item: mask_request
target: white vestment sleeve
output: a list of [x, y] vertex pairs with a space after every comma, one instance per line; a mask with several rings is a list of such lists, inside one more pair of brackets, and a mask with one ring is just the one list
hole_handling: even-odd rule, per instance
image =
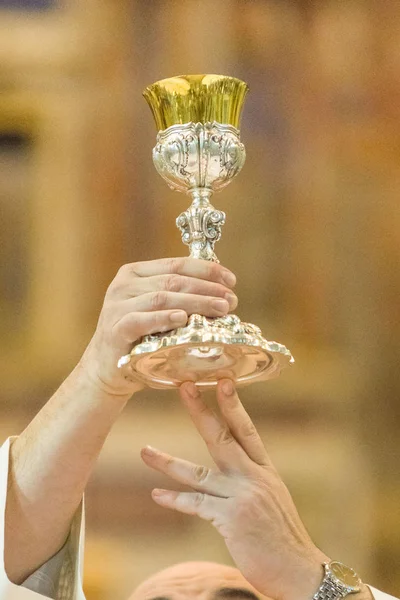
[[369, 586], [375, 600], [399, 600], [394, 597]]
[[74, 518], [68, 540], [61, 550], [27, 579], [21, 586], [14, 584], [8, 579], [4, 565], [4, 544], [5, 512], [9, 465], [9, 450], [12, 439], [10, 437], [0, 449], [0, 600], [43, 600], [43, 595], [56, 600], [85, 600], [82, 587], [83, 569], [84, 521], [84, 513], [82, 504]]
[[67, 545], [66, 543], [60, 551], [25, 580], [21, 585], [26, 588], [36, 592], [53, 600], [56, 600], [60, 577], [63, 565], [66, 560], [68, 560], [67, 553]]

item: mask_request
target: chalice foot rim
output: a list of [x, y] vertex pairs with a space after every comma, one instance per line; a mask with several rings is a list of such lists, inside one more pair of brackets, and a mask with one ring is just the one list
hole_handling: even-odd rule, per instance
[[282, 369], [294, 362], [292, 355], [286, 347], [276, 342], [268, 341], [263, 337], [259, 328], [249, 323], [243, 323], [235, 314], [213, 319], [198, 315], [192, 315], [186, 326], [169, 332], [146, 336], [135, 345], [130, 353], [120, 359], [119, 366], [128, 380], [141, 381], [149, 387], [157, 389], [171, 389], [179, 387], [184, 381], [193, 381], [200, 389], [211, 389], [216, 387], [218, 380], [225, 378], [233, 379], [237, 386], [242, 387], [256, 380], [263, 381], [278, 377]]

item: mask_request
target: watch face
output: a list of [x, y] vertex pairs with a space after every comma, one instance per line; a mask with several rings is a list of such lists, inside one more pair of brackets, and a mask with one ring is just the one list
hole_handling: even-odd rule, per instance
[[336, 561], [332, 561], [329, 565], [329, 569], [332, 574], [336, 577], [341, 584], [351, 587], [358, 587], [361, 582], [360, 579], [354, 570], [341, 563]]

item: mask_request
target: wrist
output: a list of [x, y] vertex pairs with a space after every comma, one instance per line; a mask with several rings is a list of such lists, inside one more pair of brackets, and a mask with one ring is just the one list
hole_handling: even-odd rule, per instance
[[122, 409], [137, 390], [126, 388], [115, 388], [111, 386], [86, 365], [80, 361], [77, 365], [70, 376], [79, 387], [85, 390], [88, 400], [100, 403], [104, 403], [105, 402], [114, 405], [120, 405]]
[[94, 338], [92, 339], [80, 360], [76, 368], [82, 378], [85, 378], [95, 394], [117, 402], [125, 402], [131, 398], [133, 394], [139, 391], [143, 388], [143, 384], [139, 382], [133, 382], [124, 378], [122, 374], [117, 367], [117, 363], [118, 359], [111, 352], [111, 356], [102, 357]]
[[363, 583], [354, 570], [337, 561], [331, 561], [327, 556], [319, 564], [304, 570], [294, 586], [292, 584], [288, 592], [282, 596], [282, 600], [312, 600], [315, 598], [350, 598], [356, 600], [373, 600], [373, 595], [369, 587]]
[[294, 565], [291, 568], [289, 585], [287, 585], [280, 596], [281, 600], [312, 600], [314, 596], [322, 584], [324, 576], [324, 570], [323, 563], [330, 562], [330, 558], [318, 550], [313, 556], [304, 561], [300, 564]]

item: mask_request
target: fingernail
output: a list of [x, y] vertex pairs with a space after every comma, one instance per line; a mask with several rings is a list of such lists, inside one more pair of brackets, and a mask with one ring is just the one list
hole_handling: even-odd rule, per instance
[[191, 382], [188, 382], [184, 384], [185, 386], [185, 391], [189, 397], [193, 398], [194, 399], [199, 397], [200, 395], [200, 393], [198, 389], [195, 384]]
[[223, 393], [227, 396], [232, 396], [234, 393], [234, 387], [232, 381], [228, 380], [227, 380], [221, 385]]
[[153, 489], [152, 494], [153, 495], [160, 496], [164, 495], [169, 492], [168, 491], [164, 489], [160, 489], [156, 488], [157, 489]]
[[175, 311], [171, 313], [169, 318], [172, 323], [185, 323], [187, 319], [187, 315], [185, 311]]
[[236, 284], [236, 276], [231, 272], [227, 270], [225, 270], [222, 275], [222, 279], [225, 285], [227, 285], [229, 287], [234, 287]]
[[225, 299], [228, 301], [230, 309], [235, 309], [238, 303], [238, 299], [236, 295], [232, 293], [226, 293], [225, 295]]
[[153, 489], [151, 494], [153, 498], [154, 499], [160, 502], [167, 501], [169, 498], [170, 493], [168, 490], [160, 489]]
[[221, 313], [225, 313], [228, 312], [229, 308], [229, 304], [228, 304], [227, 300], [221, 299], [217, 299], [212, 301], [212, 308], [217, 311]]
[[143, 449], [143, 453], [148, 456], [151, 457], [156, 456], [158, 453], [158, 451], [154, 448], [148, 445]]

